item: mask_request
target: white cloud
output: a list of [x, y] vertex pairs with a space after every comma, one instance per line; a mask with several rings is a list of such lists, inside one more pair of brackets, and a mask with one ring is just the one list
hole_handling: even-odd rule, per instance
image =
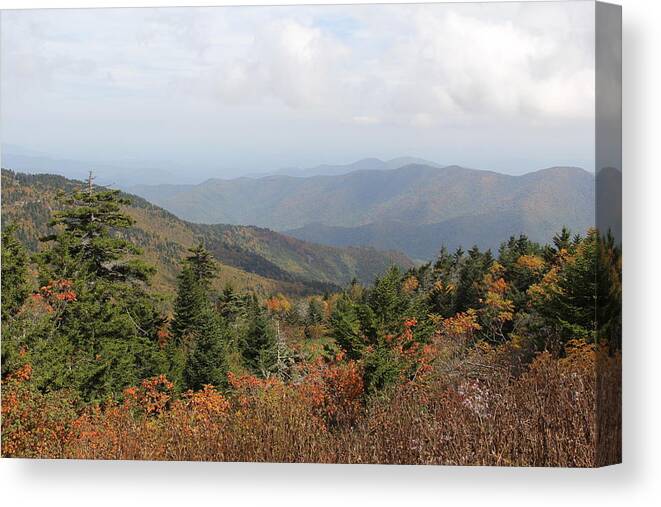
[[[364, 156], [378, 156], [377, 149], [435, 158], [430, 147], [461, 138], [468, 128], [475, 139], [497, 139], [501, 147], [506, 132], [528, 132], [530, 151], [546, 143], [549, 153], [579, 152], [584, 159], [589, 152], [594, 111], [594, 5], [588, 1], [530, 3], [327, 6], [255, 8], [214, 8], [53, 10], [4, 12], [2, 16], [2, 118], [4, 139], [17, 144], [55, 146], [84, 144], [64, 137], [76, 135], [91, 151], [116, 139], [148, 158], [145, 146], [187, 146], [188, 152], [201, 152], [201, 144], [222, 134], [235, 151], [242, 145], [259, 146], [264, 158], [284, 151], [283, 146], [320, 153], [312, 163], [324, 163], [327, 150], [342, 150]], [[519, 138], [511, 150], [523, 150]], [[538, 135], [532, 126], [548, 129]]]
[[[327, 104], [333, 107], [337, 88], [341, 84], [342, 62], [350, 53], [349, 49], [340, 42], [318, 28], [305, 25], [291, 19], [278, 19], [260, 28], [259, 32], [254, 34], [254, 42], [247, 51], [230, 62], [226, 62], [213, 69], [213, 81], [220, 97], [230, 102], [247, 102], [260, 103], [269, 98], [276, 98], [293, 108], [324, 108]], [[209, 79], [209, 75], [204, 75], [202, 79]]]
[[[352, 118], [380, 118], [379, 123], [387, 122], [420, 126], [475, 121], [495, 116], [562, 119], [587, 118], [593, 115], [594, 93], [594, 72], [590, 4], [543, 7], [551, 14], [549, 23], [530, 22], [528, 9], [519, 10], [510, 18], [493, 17], [493, 9], [474, 9], [467, 6], [466, 5], [385, 6], [345, 9], [358, 20], [353, 33], [339, 35], [323, 21], [324, 9], [317, 9], [317, 14], [295, 19], [286, 16], [293, 11], [283, 11], [254, 30], [252, 43], [238, 49], [231, 59], [221, 57], [209, 71], [190, 78], [205, 87], [211, 82], [216, 96], [227, 103], [258, 104], [271, 98], [290, 107]], [[572, 31], [566, 27], [578, 19], [580, 28]], [[370, 16], [378, 9], [380, 16]], [[315, 8], [304, 11], [315, 14]]]
[[415, 125], [454, 121], [479, 121], [481, 117], [545, 117], [570, 119], [591, 117], [594, 113], [594, 72], [593, 49], [581, 39], [589, 35], [590, 11], [585, 12], [586, 31], [567, 34], [550, 24], [545, 31], [519, 22], [515, 19], [493, 20], [486, 12], [470, 13], [469, 9], [453, 8], [428, 9], [421, 7], [411, 16], [412, 36], [396, 42], [372, 70], [384, 88], [380, 94], [381, 105], [390, 106], [391, 113], [405, 121], [408, 117]]
[[[352, 7], [322, 7], [235, 9], [176, 9], [93, 11], [47, 14], [11, 13], [3, 23], [7, 33], [3, 52], [7, 81], [25, 84], [52, 87], [72, 77], [90, 79], [89, 86], [108, 84], [108, 76], [115, 88], [151, 91], [170, 83], [185, 83], [192, 91], [205, 93], [230, 104], [259, 104], [271, 98], [293, 108], [331, 111], [338, 115], [388, 118], [390, 122], [419, 123], [420, 116], [436, 116], [440, 122], [484, 115], [543, 115], [580, 119], [593, 114], [594, 84], [593, 48], [584, 42], [589, 26], [567, 31], [567, 22], [580, 17], [583, 25], [591, 25], [590, 4], [579, 3], [518, 8], [509, 19], [498, 14], [499, 5], [478, 9], [465, 5], [372, 6]], [[333, 30], [333, 17], [338, 11], [358, 21], [348, 35]], [[545, 26], [538, 21], [548, 13], [552, 22]], [[76, 30], [73, 37], [65, 32], [67, 22]], [[537, 17], [530, 21], [529, 10], [538, 9]]]
[[354, 116], [352, 119], [353, 123], [354, 123], [358, 125], [375, 125], [379, 123], [381, 123], [380, 122], [379, 118], [372, 116]]

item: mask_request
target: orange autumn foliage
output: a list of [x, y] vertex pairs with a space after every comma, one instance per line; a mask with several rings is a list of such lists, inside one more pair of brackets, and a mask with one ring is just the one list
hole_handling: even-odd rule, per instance
[[326, 422], [330, 424], [340, 424], [349, 423], [357, 418], [362, 406], [362, 397], [364, 390], [362, 371], [359, 365], [354, 361], [343, 362], [335, 361], [328, 363], [320, 358], [309, 367], [307, 374], [297, 388], [299, 395], [310, 403], [314, 412]]
[[[62, 393], [46, 394], [31, 390], [29, 368], [3, 382], [2, 425], [2, 456], [102, 459], [126, 459], [372, 463], [592, 466], [618, 458], [618, 412], [600, 413], [599, 406], [619, 407], [620, 356], [581, 341], [570, 342], [566, 356], [557, 359], [547, 352], [539, 354], [521, 374], [513, 375], [501, 360], [508, 351], [492, 346], [476, 347], [455, 364], [435, 365], [442, 355], [432, 356], [430, 373], [400, 385], [387, 397], [364, 402], [360, 364], [337, 358], [308, 365], [307, 375], [295, 382], [231, 375], [232, 390], [223, 394], [211, 386], [175, 397], [168, 379], [158, 376], [126, 390], [124, 398], [90, 406], [77, 406], [75, 399]], [[440, 333], [434, 348], [439, 355], [448, 338]], [[470, 317], [462, 316], [468, 331], [475, 326]], [[448, 329], [460, 324], [448, 321]]]
[[540, 257], [535, 255], [522, 255], [517, 259], [516, 264], [520, 267], [524, 268], [537, 273], [542, 272], [545, 268], [545, 264], [544, 260]]
[[265, 306], [270, 313], [283, 315], [292, 310], [292, 304], [285, 296], [281, 295], [277, 295], [267, 299], [264, 303]]
[[409, 276], [403, 281], [402, 286], [402, 291], [406, 294], [411, 294], [416, 291], [419, 287], [419, 280], [414, 276]]

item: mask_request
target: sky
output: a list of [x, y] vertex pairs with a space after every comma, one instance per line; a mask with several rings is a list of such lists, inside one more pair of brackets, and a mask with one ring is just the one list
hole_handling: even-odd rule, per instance
[[171, 8], [3, 11], [1, 17], [0, 115], [2, 147], [58, 158], [137, 167], [161, 167], [185, 174], [187, 178], [230, 177], [282, 168], [348, 163], [363, 158], [422, 157], [440, 163], [518, 174], [556, 165], [573, 165], [593, 171], [595, 106], [594, 4], [589, 1], [536, 3], [261, 7]]

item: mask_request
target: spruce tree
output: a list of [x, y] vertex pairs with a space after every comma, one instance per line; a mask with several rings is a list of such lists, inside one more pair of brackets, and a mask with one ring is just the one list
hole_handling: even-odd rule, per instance
[[[226, 327], [225, 321], [213, 308], [211, 297], [211, 284], [217, 273], [216, 262], [201, 243], [188, 250], [190, 254], [182, 262], [182, 269], [178, 277], [177, 295], [174, 305], [174, 316], [171, 326], [171, 339], [167, 346], [167, 352], [170, 365], [170, 376], [178, 388], [186, 388], [199, 389], [203, 384], [224, 385], [226, 372], [225, 359], [227, 338], [222, 336]], [[209, 358], [205, 359], [203, 354], [210, 354]]]
[[370, 291], [368, 299], [370, 308], [376, 317], [379, 325], [384, 332], [393, 332], [399, 328], [405, 316], [405, 311], [407, 303], [406, 298], [401, 290], [402, 274], [398, 267], [392, 266], [382, 277], [375, 280], [373, 289]]
[[29, 334], [28, 329], [33, 327], [35, 318], [21, 319], [16, 316], [30, 293], [30, 284], [28, 278], [28, 254], [19, 240], [15, 237], [16, 227], [11, 225], [2, 233], [1, 253], [2, 317], [1, 363], [3, 379], [7, 373], [21, 366], [24, 362], [21, 358], [21, 348], [26, 345], [26, 339]]
[[205, 290], [209, 290], [211, 282], [217, 275], [217, 268], [216, 263], [212, 255], [204, 246], [200, 241], [196, 246], [189, 249], [190, 255], [186, 257], [185, 262], [191, 269], [195, 279], [202, 287]]
[[235, 323], [240, 319], [245, 319], [247, 308], [251, 299], [249, 295], [236, 292], [230, 285], [227, 285], [219, 296], [216, 305], [219, 312], [226, 320], [229, 323]]
[[198, 325], [201, 312], [205, 310], [210, 301], [211, 282], [217, 275], [216, 263], [210, 254], [201, 243], [188, 250], [191, 254], [182, 261], [182, 269], [178, 277], [177, 295], [174, 306], [174, 317], [171, 328], [173, 337], [177, 345], [182, 345], [186, 335], [194, 333]]
[[120, 230], [132, 227], [133, 219], [121, 209], [129, 203], [116, 191], [94, 189], [91, 178], [87, 188], [60, 197], [63, 209], [54, 213], [51, 225], [55, 231], [44, 239], [49, 247], [38, 256], [41, 285], [64, 284], [68, 287], [67, 297], [58, 303], [57, 311], [52, 314], [53, 325], [34, 347], [39, 350], [54, 350], [35, 359], [35, 377], [41, 379], [39, 388], [75, 387], [79, 390], [84, 399], [91, 400], [107, 397], [142, 379], [165, 371], [164, 357], [158, 346], [157, 333], [163, 322], [157, 307], [156, 298], [147, 292], [147, 281], [154, 270], [135, 257], [141, 253], [139, 248], [120, 236]]
[[353, 303], [347, 296], [344, 295], [337, 300], [330, 318], [331, 334], [337, 343], [347, 354], [350, 359], [359, 359], [366, 344], [362, 331], [361, 323], [356, 308], [357, 304]]
[[229, 335], [225, 322], [208, 304], [200, 314], [196, 327], [192, 347], [187, 357], [183, 377], [183, 387], [187, 389], [200, 390], [206, 383], [217, 387], [227, 387], [227, 374], [228, 368], [226, 359]]
[[[621, 253], [611, 237], [601, 238], [596, 229], [590, 229], [586, 235], [577, 242], [573, 239], [567, 253], [554, 259], [554, 276], [543, 279], [539, 284], [538, 297], [532, 299], [532, 306], [554, 338], [558, 340], [561, 345], [572, 339], [606, 342], [614, 349], [620, 346], [621, 324]], [[569, 233], [561, 233], [565, 239], [569, 238]]]
[[461, 261], [462, 251], [460, 257], [456, 254], [449, 254], [446, 248], [442, 247], [436, 260], [433, 265], [430, 280], [427, 284], [429, 286], [428, 297], [428, 303], [430, 308], [430, 312], [437, 314], [443, 317], [450, 317], [455, 313], [456, 301], [456, 289], [458, 274], [458, 266]]
[[2, 232], [1, 249], [1, 282], [2, 304], [2, 320], [5, 322], [15, 315], [22, 305], [30, 292], [30, 288], [28, 278], [28, 268], [29, 260], [27, 252], [25, 248], [15, 236], [16, 229], [15, 225], [11, 225]]
[[552, 262], [557, 261], [558, 254], [562, 251], [568, 251], [580, 241], [580, 236], [577, 241], [576, 237], [572, 241], [571, 231], [566, 227], [564, 225], [560, 232], [554, 235], [552, 239], [552, 245], [546, 245], [544, 252], [545, 261]]
[[244, 327], [241, 331], [239, 346], [246, 366], [256, 373], [266, 376], [276, 365], [275, 353], [277, 346], [276, 334], [267, 315], [260, 305], [255, 295], [249, 301], [247, 309], [246, 321]]
[[310, 300], [307, 313], [306, 320], [306, 325], [313, 325], [321, 323], [324, 319], [324, 314], [323, 303], [319, 298], [315, 297]]
[[553, 297], [540, 312], [551, 317], [559, 329], [564, 341], [573, 338], [592, 340], [596, 338], [597, 321], [598, 271], [600, 249], [598, 233], [593, 229], [588, 234], [586, 238], [578, 244], [572, 257], [562, 264], [557, 281], [558, 289], [553, 292]]
[[56, 232], [42, 239], [53, 244], [41, 257], [42, 264], [49, 266], [51, 275], [57, 275], [63, 278], [73, 278], [84, 276], [99, 280], [124, 282], [147, 281], [154, 270], [134, 257], [142, 252], [136, 245], [114, 233], [132, 226], [134, 222], [132, 218], [122, 210], [122, 206], [129, 205], [131, 201], [121, 196], [119, 190], [108, 190], [94, 191], [91, 180], [87, 189], [75, 191], [68, 195], [60, 195], [60, 201], [65, 210], [54, 212], [54, 216], [49, 225], [56, 228]]
[[[540, 245], [530, 241], [525, 235], [521, 235], [517, 238], [513, 236], [505, 243], [501, 244], [499, 249], [498, 262], [504, 269], [504, 277], [508, 282], [510, 294], [508, 296], [514, 303], [517, 312], [525, 311], [527, 304], [527, 291], [531, 285], [540, 281], [543, 275], [545, 266], [543, 258], [544, 251]], [[520, 262], [523, 255], [533, 262], [539, 262], [538, 266]]]
[[208, 295], [204, 288], [195, 275], [190, 265], [185, 262], [182, 270], [178, 276], [177, 293], [174, 305], [174, 317], [171, 325], [172, 337], [177, 346], [183, 345], [185, 341], [185, 337], [194, 333], [200, 323], [201, 314], [208, 304]]
[[479, 306], [481, 297], [480, 282], [491, 266], [493, 259], [491, 252], [488, 250], [482, 254], [476, 245], [468, 251], [468, 255], [462, 260], [458, 275], [454, 313], [466, 311], [470, 308], [475, 308]]

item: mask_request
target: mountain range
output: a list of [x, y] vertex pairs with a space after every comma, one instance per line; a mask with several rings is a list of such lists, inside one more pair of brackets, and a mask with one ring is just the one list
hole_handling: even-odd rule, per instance
[[[132, 202], [125, 210], [135, 221], [134, 226], [122, 233], [143, 249], [145, 259], [158, 269], [154, 285], [167, 293], [173, 293], [181, 259], [186, 255], [186, 249], [201, 240], [220, 263], [220, 276], [217, 281], [218, 289], [229, 283], [237, 289], [248, 288], [268, 293], [306, 294], [334, 290], [349, 283], [354, 278], [367, 284], [395, 263], [405, 269], [414, 265], [410, 259], [398, 252], [383, 252], [370, 247], [353, 247], [341, 248], [311, 243], [259, 227], [249, 226], [193, 224], [184, 220], [138, 196], [125, 194]], [[17, 235], [34, 252], [40, 248], [39, 238], [49, 233], [48, 222], [53, 211], [58, 208], [57, 193], [63, 191], [69, 191], [82, 186], [83, 182], [47, 174], [30, 175], [2, 169], [2, 228], [15, 223], [18, 227]]]
[[55, 157], [45, 153], [20, 146], [4, 144], [0, 145], [2, 168], [10, 168], [16, 171], [32, 174], [57, 174], [73, 179], [85, 179], [92, 168], [98, 177], [98, 183], [106, 185], [125, 186], [153, 182], [157, 177], [160, 182], [179, 183], [186, 181], [178, 175], [183, 171], [177, 171], [170, 168], [156, 167], [152, 164], [132, 164], [92, 163], [88, 161]]
[[[13, 144], [0, 143], [0, 157], [2, 167], [30, 174], [55, 174], [74, 179], [85, 179], [91, 167], [99, 178], [98, 183], [128, 189], [135, 185], [148, 185], [155, 181], [175, 185], [188, 185], [196, 183], [205, 178], [211, 178], [221, 174], [232, 176], [245, 175], [245, 171], [237, 168], [220, 168], [208, 163], [204, 168], [196, 165], [194, 171], [188, 171], [186, 167], [176, 163], [147, 161], [120, 161], [112, 163], [104, 163], [58, 157], [33, 149]], [[400, 157], [385, 161], [375, 158], [367, 158], [348, 164], [340, 165], [323, 164], [307, 168], [291, 167], [255, 172], [246, 176], [255, 178], [276, 175], [305, 177], [321, 175], [340, 175], [359, 170], [381, 170], [396, 169], [410, 164], [417, 163], [440, 167], [434, 162], [415, 157]]]
[[477, 246], [494, 249], [511, 235], [525, 234], [535, 241], [546, 242], [563, 226], [581, 233], [594, 224], [595, 202], [595, 182], [592, 174], [580, 168], [555, 167], [515, 176], [454, 166], [443, 167], [415, 162], [402, 167], [354, 170], [345, 174], [342, 169], [327, 170], [340, 173], [303, 177], [283, 175], [273, 175], [256, 178], [210, 179], [198, 185], [142, 185], [130, 187], [131, 191], [191, 222], [212, 224], [219, 223], [265, 227], [305, 240], [335, 246], [370, 246], [381, 249], [397, 249], [416, 259], [431, 259], [443, 245], [449, 248]]
[[339, 165], [322, 164], [309, 168], [301, 168], [295, 167], [283, 168], [273, 172], [252, 174], [247, 176], [254, 177], [261, 177], [279, 175], [300, 177], [321, 176], [333, 176], [347, 174], [351, 172], [365, 170], [389, 170], [398, 169], [407, 165], [416, 164], [426, 165], [436, 167], [442, 167], [438, 164], [421, 158], [408, 156], [394, 158], [386, 161], [376, 158], [367, 158], [356, 161], [352, 163]]

